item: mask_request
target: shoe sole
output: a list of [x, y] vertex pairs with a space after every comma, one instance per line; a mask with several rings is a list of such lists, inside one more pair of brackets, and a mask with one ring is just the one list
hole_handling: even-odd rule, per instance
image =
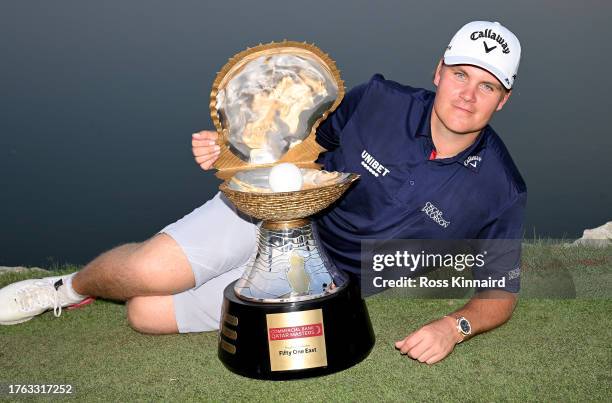
[[[90, 304], [94, 302], [96, 298], [92, 297], [88, 297], [79, 303], [66, 307], [67, 310], [71, 310], [80, 308]], [[6, 322], [8, 321], [0, 321], [0, 325], [14, 325], [26, 322], [34, 318], [34, 316], [31, 317], [14, 321]]]
[[77, 309], [81, 308], [94, 302], [95, 302], [95, 297], [88, 297], [76, 304], [71, 305], [67, 307], [66, 306], [66, 310], [70, 310]]
[[14, 325], [18, 324], [23, 323], [32, 319], [33, 319], [33, 317], [29, 317], [29, 318], [17, 320], [16, 321], [12, 321], [8, 322], [0, 321], [0, 325]]

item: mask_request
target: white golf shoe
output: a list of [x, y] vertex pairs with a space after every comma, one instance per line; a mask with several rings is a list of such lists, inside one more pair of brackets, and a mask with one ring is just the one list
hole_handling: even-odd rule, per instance
[[20, 281], [9, 285], [0, 290], [0, 325], [11, 325], [21, 323], [30, 320], [35, 316], [52, 309], [56, 317], [61, 316], [62, 308], [80, 303], [87, 298], [77, 294], [72, 290], [68, 290], [64, 283], [67, 281], [70, 275], [50, 277]]

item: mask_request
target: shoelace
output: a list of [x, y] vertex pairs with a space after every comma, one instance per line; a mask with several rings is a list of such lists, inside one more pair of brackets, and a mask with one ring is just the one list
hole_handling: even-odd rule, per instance
[[48, 282], [42, 281], [32, 283], [32, 286], [17, 291], [18, 296], [17, 301], [21, 310], [24, 312], [31, 312], [35, 307], [46, 308], [53, 307], [53, 312], [55, 317], [59, 317], [61, 315], [62, 309], [59, 292], [51, 284], [51, 288]]

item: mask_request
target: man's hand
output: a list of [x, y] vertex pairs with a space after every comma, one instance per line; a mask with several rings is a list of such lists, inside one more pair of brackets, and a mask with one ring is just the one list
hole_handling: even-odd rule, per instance
[[206, 170], [210, 169], [218, 158], [220, 153], [220, 148], [216, 141], [218, 138], [217, 132], [203, 130], [192, 135], [192, 152], [196, 162], [202, 169]]
[[448, 317], [444, 317], [425, 325], [402, 340], [396, 342], [395, 346], [402, 354], [406, 354], [410, 357], [423, 363], [433, 364], [443, 359], [451, 353], [457, 343], [461, 340], [461, 336], [456, 328], [456, 321], [452, 318]]

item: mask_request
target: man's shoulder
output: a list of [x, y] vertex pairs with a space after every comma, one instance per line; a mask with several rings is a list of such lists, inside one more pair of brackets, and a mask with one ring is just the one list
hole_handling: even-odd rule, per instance
[[527, 192], [527, 188], [524, 180], [509, 151], [501, 138], [492, 127], [487, 126], [486, 155], [486, 161], [481, 170], [487, 174], [496, 176], [496, 182], [499, 186], [507, 188], [515, 195]]
[[435, 96], [435, 92], [422, 88], [414, 87], [396, 82], [396, 81], [386, 79], [382, 74], [376, 73], [366, 82], [360, 85], [363, 89], [364, 93], [374, 96], [379, 96], [383, 95], [396, 96], [411, 98], [417, 101], [425, 103], [430, 102]]

